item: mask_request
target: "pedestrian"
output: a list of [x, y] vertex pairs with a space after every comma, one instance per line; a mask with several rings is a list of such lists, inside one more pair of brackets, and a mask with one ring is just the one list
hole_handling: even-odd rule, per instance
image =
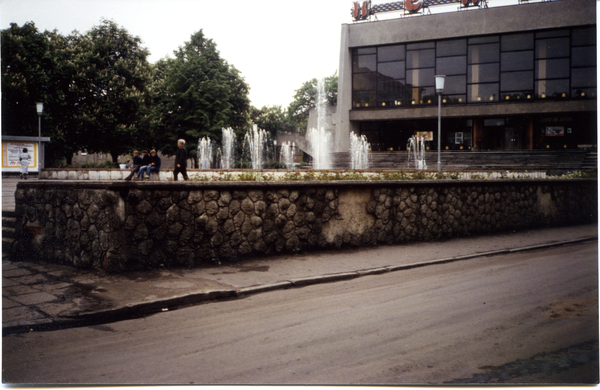
[[178, 149], [175, 160], [174, 179], [176, 181], [178, 181], [178, 175], [181, 171], [181, 174], [186, 182], [189, 178], [186, 171], [187, 165], [187, 151], [185, 147], [184, 148], [185, 143], [185, 139], [178, 139], [178, 145], [179, 149]]
[[19, 159], [21, 166], [21, 171], [20, 178], [23, 179], [27, 179], [29, 162], [31, 160], [31, 156], [28, 153], [28, 149], [24, 147], [22, 151], [19, 155]]
[[134, 175], [139, 172], [140, 168], [144, 163], [148, 164], [150, 161], [147, 151], [148, 150], [142, 150], [142, 153], [143, 157], [139, 157], [139, 153], [136, 149], [133, 152], [133, 165], [131, 169], [131, 172], [124, 180], [130, 181]]
[[159, 173], [161, 166], [161, 160], [157, 153], [154, 149], [150, 151], [150, 162], [146, 165], [141, 167], [139, 171], [138, 176], [143, 180], [145, 179], [144, 174], [148, 174], [146, 180], [150, 179], [151, 172], [155, 172]]
[[132, 165], [131, 160], [127, 160], [125, 165], [125, 169], [131, 169], [132, 167]]

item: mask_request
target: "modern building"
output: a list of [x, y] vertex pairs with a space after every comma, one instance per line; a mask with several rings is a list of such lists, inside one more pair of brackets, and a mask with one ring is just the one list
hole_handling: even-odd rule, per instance
[[[431, 6], [415, 14], [398, 10], [398, 18], [385, 20], [363, 20], [342, 26], [337, 109], [335, 123], [335, 152], [347, 152], [350, 132], [367, 136], [373, 151], [404, 150], [410, 137], [419, 134], [427, 136], [432, 150], [437, 149], [438, 107], [434, 75], [446, 75], [441, 102], [441, 144], [443, 150], [515, 150], [596, 148], [597, 139], [596, 0], [516, 1], [514, 5], [493, 7], [483, 1], [407, 0], [407, 3], [430, 2]], [[434, 7], [443, 4], [455, 3], [454, 12], [436, 13]], [[466, 7], [462, 4], [479, 3], [474, 7]]]

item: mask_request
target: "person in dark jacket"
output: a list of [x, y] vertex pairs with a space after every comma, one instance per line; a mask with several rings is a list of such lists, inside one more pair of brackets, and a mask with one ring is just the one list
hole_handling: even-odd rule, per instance
[[181, 174], [186, 182], [189, 178], [186, 171], [187, 165], [187, 151], [185, 147], [184, 148], [185, 143], [185, 139], [178, 139], [178, 145], [179, 149], [178, 149], [175, 160], [174, 179], [176, 181], [178, 181], [178, 175], [181, 171]]
[[147, 174], [149, 180], [151, 172], [159, 172], [161, 167], [161, 160], [157, 153], [154, 149], [150, 151], [150, 161], [147, 165], [143, 165], [140, 169], [138, 176], [144, 181], [144, 174]]
[[[139, 152], [137, 150], [133, 150], [133, 165], [131, 168], [131, 173], [123, 180], [131, 180], [134, 175], [139, 172], [141, 165], [142, 167], [143, 158], [139, 156]], [[142, 154], [145, 159], [147, 155], [147, 150], [143, 150]], [[147, 161], [149, 162], [148, 158]]]

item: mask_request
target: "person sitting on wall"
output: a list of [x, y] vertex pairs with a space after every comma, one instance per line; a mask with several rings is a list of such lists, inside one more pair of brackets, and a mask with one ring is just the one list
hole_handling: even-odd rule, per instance
[[131, 169], [131, 173], [123, 180], [131, 180], [134, 175], [139, 172], [140, 168], [145, 164], [146, 165], [150, 162], [150, 158], [148, 155], [147, 150], [143, 150], [142, 153], [143, 157], [139, 157], [139, 153], [136, 149], [133, 152], [133, 165]]
[[178, 139], [178, 145], [179, 149], [176, 155], [175, 163], [174, 176], [174, 180], [178, 182], [178, 175], [180, 171], [185, 181], [187, 181], [189, 178], [186, 171], [187, 165], [187, 151], [185, 147], [184, 148], [185, 143], [185, 139]]
[[131, 160], [127, 160], [125, 165], [125, 169], [129, 169], [133, 167], [132, 166]]
[[161, 158], [157, 155], [156, 150], [150, 150], [150, 163], [145, 166], [142, 166], [138, 174], [138, 177], [141, 177], [142, 180], [144, 180], [144, 174], [148, 174], [146, 180], [150, 179], [151, 172], [159, 172], [161, 165]]

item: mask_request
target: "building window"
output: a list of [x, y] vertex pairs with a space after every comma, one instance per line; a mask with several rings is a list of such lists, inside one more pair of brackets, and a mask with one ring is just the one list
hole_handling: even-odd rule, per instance
[[445, 74], [446, 78], [442, 104], [510, 103], [536, 100], [596, 98], [597, 92], [596, 70], [597, 66], [596, 43], [596, 27], [592, 26], [548, 30], [544, 31], [506, 34], [361, 48], [353, 49], [353, 108], [386, 108], [436, 104], [434, 74]]
[[571, 98], [596, 98], [597, 94], [597, 77], [596, 68], [597, 64], [596, 53], [596, 27], [586, 27], [582, 28], [577, 28], [572, 30], [571, 43]]

